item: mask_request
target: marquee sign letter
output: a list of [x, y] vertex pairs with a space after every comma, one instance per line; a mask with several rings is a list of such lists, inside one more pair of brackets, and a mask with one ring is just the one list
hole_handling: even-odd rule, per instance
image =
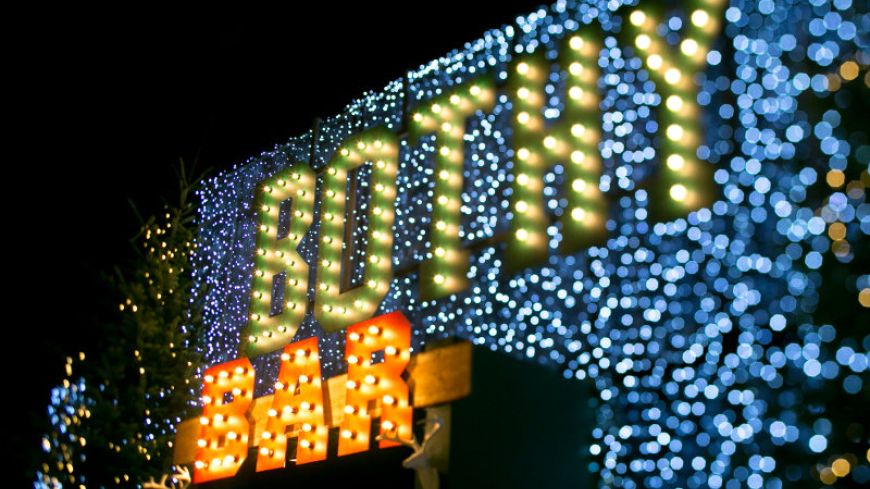
[[[335, 332], [373, 316], [389, 288], [392, 277], [392, 259], [394, 204], [396, 197], [396, 178], [398, 163], [398, 141], [395, 134], [384, 128], [377, 127], [346, 139], [327, 166], [323, 184], [323, 198], [320, 219], [320, 236], [318, 260], [315, 318], [326, 331]], [[342, 290], [342, 268], [349, 268], [343, 262], [343, 249], [351, 244], [346, 242], [346, 192], [348, 173], [367, 162], [372, 162], [371, 191], [368, 209], [364, 278], [360, 285], [349, 290]]]
[[466, 119], [477, 111], [490, 111], [494, 105], [496, 95], [490, 78], [482, 78], [455, 89], [428, 102], [413, 114], [409, 131], [409, 144], [413, 144], [423, 136], [434, 133], [436, 147], [434, 200], [432, 204], [432, 225], [430, 230], [431, 258], [421, 264], [420, 292], [423, 300], [437, 299], [467, 289], [467, 276], [469, 265], [468, 253], [462, 249], [459, 233], [461, 222], [461, 196], [464, 180], [463, 171]]
[[265, 430], [262, 434], [257, 462], [257, 471], [285, 468], [288, 437], [298, 436], [296, 451], [296, 465], [325, 459], [327, 454], [328, 430], [324, 418], [324, 401], [318, 344], [318, 338], [314, 337], [287, 345], [282, 355], [279, 373], [275, 388], [273, 400]]
[[246, 354], [257, 355], [276, 350], [289, 342], [294, 336], [306, 313], [309, 267], [296, 250], [313, 221], [315, 178], [313, 171], [305, 163], [298, 163], [264, 182], [259, 188], [255, 201], [260, 223], [254, 267], [250, 315], [243, 339], [242, 351]]
[[703, 136], [699, 120], [701, 112], [697, 103], [698, 87], [692, 77], [697, 69], [705, 64], [711, 43], [721, 28], [721, 17], [725, 2], [721, 0], [698, 2], [700, 7], [693, 10], [678, 51], [667, 45], [657, 33], [656, 29], [660, 22], [659, 18], [649, 11], [635, 10], [629, 15], [628, 32], [662, 97], [659, 126], [663, 132], [659, 152], [662, 163], [658, 180], [651, 188], [652, 213], [662, 221], [683, 217], [690, 211], [709, 205], [714, 197], [713, 180], [710, 166], [697, 161], [696, 150]]
[[203, 413], [200, 419], [200, 427], [194, 474], [194, 483], [200, 483], [234, 476], [246, 458], [249, 441], [249, 423], [245, 415], [252, 403], [255, 373], [247, 357], [236, 360], [212, 367], [205, 371], [202, 399]]
[[598, 59], [601, 47], [600, 34], [590, 29], [566, 38], [561, 51], [560, 64], [567, 77], [566, 102], [559, 121], [551, 127], [545, 127], [543, 112], [548, 96], [545, 90], [549, 80], [551, 63], [539, 54], [520, 57], [511, 67], [508, 85], [513, 108], [512, 120], [514, 152], [510, 231], [507, 246], [507, 265], [513, 270], [544, 263], [548, 254], [547, 228], [550, 224], [544, 196], [544, 174], [555, 165], [561, 163], [564, 169], [564, 182], [561, 195], [568, 204], [560, 218], [562, 237], [560, 253], [570, 254], [604, 239], [607, 203], [599, 187], [601, 168], [598, 146], [600, 139], [600, 98], [597, 85], [600, 74]]
[[[411, 441], [412, 437], [412, 408], [409, 403], [409, 387], [401, 376], [410, 360], [410, 342], [411, 326], [401, 312], [392, 312], [352, 326], [347, 331], [346, 355], [348, 368], [345, 416], [341, 426], [338, 451], [340, 456], [368, 450], [372, 417], [380, 416], [380, 435]], [[396, 446], [395, 442], [382, 440], [379, 444], [381, 448]]]

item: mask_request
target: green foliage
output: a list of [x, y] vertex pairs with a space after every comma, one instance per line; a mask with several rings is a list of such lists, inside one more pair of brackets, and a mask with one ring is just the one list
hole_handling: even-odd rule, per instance
[[[37, 481], [51, 487], [52, 476], [62, 483], [86, 483], [87, 487], [104, 487], [133, 485], [153, 476], [157, 479], [171, 470], [175, 424], [182, 419], [193, 415], [196, 403], [194, 381], [199, 360], [196, 338], [201, 325], [201, 306], [192, 301], [193, 283], [191, 261], [196, 235], [194, 192], [200, 179], [189, 180], [183, 161], [177, 174], [179, 183], [177, 202], [165, 205], [163, 213], [149, 218], [143, 222], [140, 234], [133, 239], [138, 254], [129, 266], [115, 268], [115, 275], [105, 282], [119, 298], [115, 321], [102, 326], [101, 344], [95, 354], [77, 366], [76, 370], [87, 387], [86, 395], [70, 399], [67, 403], [87, 404], [89, 416], [75, 425], [75, 439], [84, 438], [86, 442], [72, 443], [64, 432], [70, 429], [52, 421], [52, 432], [45, 435], [43, 443], [48, 458]], [[57, 464], [60, 459], [73, 460], [72, 468], [65, 463]], [[67, 375], [72, 378], [72, 368], [67, 368]], [[61, 400], [60, 410], [67, 408]]]

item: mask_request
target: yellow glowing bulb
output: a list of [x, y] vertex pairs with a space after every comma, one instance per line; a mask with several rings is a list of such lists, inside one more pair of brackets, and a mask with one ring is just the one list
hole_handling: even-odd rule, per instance
[[587, 187], [587, 182], [581, 179], [575, 179], [572, 183], [572, 189], [577, 192], [583, 192]]
[[688, 194], [688, 192], [685, 186], [680, 184], [676, 184], [671, 187], [669, 194], [670, 193], [671, 198], [679, 202], [681, 202], [685, 200]]
[[304, 448], [310, 448], [312, 445], [312, 443], [308, 440], [302, 440], [298, 443]]
[[395, 399], [393, 396], [389, 395], [385, 395], [383, 398], [383, 402], [388, 405], [391, 405], [395, 403]]
[[432, 112], [437, 114], [441, 112], [442, 108], [439, 104], [435, 103], [437, 104], [433, 104], [431, 108]]
[[522, 87], [517, 90], [517, 94], [520, 99], [523, 100], [527, 99], [530, 94], [530, 93], [529, 89], [525, 87]]
[[668, 109], [675, 112], [680, 110], [683, 106], [683, 101], [681, 97], [674, 95], [670, 95], [666, 100], [666, 105]]
[[557, 144], [557, 139], [552, 136], [547, 136], [544, 140], [544, 146], [549, 149], [551, 149], [555, 148]]
[[528, 123], [530, 119], [530, 114], [529, 116], [528, 112], [523, 111], [518, 114], [517, 117], [518, 122], [524, 125]]
[[521, 148], [517, 151], [517, 155], [519, 159], [524, 160], [528, 159], [530, 155], [530, 153], [528, 149], [524, 148]]
[[847, 61], [840, 66], [839, 72], [841, 77], [846, 80], [850, 81], [858, 77], [859, 73], [859, 65], [853, 61]]
[[516, 207], [517, 211], [521, 213], [525, 213], [528, 209], [528, 206], [526, 202], [522, 200], [521, 200], [516, 203]]
[[585, 155], [582, 151], [578, 150], [576, 150], [571, 153], [571, 161], [576, 164], [581, 164], [585, 159]]
[[689, 38], [684, 40], [681, 44], [680, 48], [683, 53], [688, 56], [694, 56], [698, 51], [698, 43], [693, 39]]
[[470, 89], [470, 91], [471, 95], [476, 96], [478, 96], [481, 92], [481, 88], [477, 85], [472, 85]]
[[575, 50], [579, 50], [583, 47], [584, 43], [583, 39], [578, 36], [575, 36], [570, 39], [569, 44], [570, 48]]
[[442, 146], [439, 151], [442, 156], [448, 156], [450, 153], [451, 152], [449, 147], [445, 146]]
[[684, 133], [683, 127], [677, 124], [670, 124], [667, 129], [667, 137], [673, 141], [679, 141], [683, 137]]
[[203, 439], [199, 439], [197, 442], [197, 445], [202, 448], [207, 446], [207, 440]]
[[577, 100], [581, 98], [583, 94], [583, 89], [577, 86], [572, 86], [569, 90], [569, 97], [575, 100]]
[[657, 54], [651, 54], [647, 59], [647, 63], [650, 68], [654, 70], [660, 70], [663, 64], [663, 60], [661, 56]]
[[651, 44], [651, 40], [647, 34], [641, 34], [636, 37], [635, 42], [636, 46], [641, 50], [645, 50], [649, 48]]
[[574, 62], [569, 65], [569, 72], [574, 76], [578, 76], [582, 73], [583, 69], [583, 66], [578, 62]]
[[349, 430], [343, 430], [342, 433], [342, 437], [346, 439], [349, 439], [353, 437], [353, 432]]
[[394, 429], [395, 425], [391, 421], [387, 420], [385, 420], [382, 424], [383, 429], [387, 431], [391, 431]]
[[680, 155], [676, 154], [671, 154], [666, 161], [667, 166], [672, 170], [676, 171], [680, 170], [684, 168], [685, 162], [684, 158]]
[[699, 27], [705, 27], [709, 21], [709, 15], [706, 11], [698, 9], [694, 11], [691, 15], [691, 20], [693, 24]]
[[529, 73], [530, 69], [528, 63], [524, 62], [520, 62], [517, 66], [517, 72], [522, 75], [525, 75]]
[[521, 241], [525, 241], [526, 240], [528, 236], [528, 232], [524, 229], [520, 229], [515, 232], [517, 238]]
[[440, 284], [442, 284], [445, 280], [444, 276], [440, 274], [436, 274], [434, 277], [434, 279], [435, 283]]
[[665, 73], [665, 81], [670, 84], [675, 84], [679, 82], [682, 77], [682, 73], [676, 68], [669, 68]]
[[443, 247], [437, 247], [435, 250], [435, 255], [441, 257], [445, 255], [445, 251]]
[[843, 458], [839, 458], [832, 463], [831, 469], [834, 475], [838, 477], [844, 477], [848, 475], [851, 469], [851, 465], [849, 461]]
[[517, 182], [521, 185], [525, 186], [529, 182], [529, 178], [526, 174], [522, 173], [517, 176]]
[[641, 26], [646, 20], [646, 16], [644, 12], [639, 10], [636, 10], [630, 14], [630, 18], [629, 19], [632, 24], [636, 26]]
[[452, 104], [457, 105], [459, 104], [461, 100], [459, 96], [455, 94], [454, 94], [450, 96], [450, 99], [449, 99]]
[[580, 221], [584, 220], [586, 216], [586, 212], [584, 209], [577, 207], [572, 210], [571, 215], [572, 219], [576, 221]]
[[423, 118], [422, 114], [418, 113], [415, 113], [413, 116], [413, 120], [416, 122], [420, 122], [424, 119]]
[[574, 137], [582, 137], [585, 133], [585, 127], [581, 124], [573, 124], [571, 128], [571, 132]]

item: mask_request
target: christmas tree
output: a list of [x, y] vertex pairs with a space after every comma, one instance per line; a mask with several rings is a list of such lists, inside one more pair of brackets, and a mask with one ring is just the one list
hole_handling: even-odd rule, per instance
[[199, 365], [196, 341], [200, 320], [199, 305], [193, 301], [191, 255], [194, 249], [196, 232], [194, 194], [199, 179], [190, 179], [182, 161], [177, 174], [179, 185], [175, 203], [165, 205], [163, 213], [144, 219], [140, 234], [132, 240], [137, 244], [137, 255], [129, 267], [118, 267], [107, 283], [120, 300], [114, 321], [102, 326], [101, 344], [91, 359], [80, 353], [76, 362], [72, 357], [67, 359], [65, 380], [53, 390], [48, 412], [51, 430], [41, 439], [46, 458], [37, 471], [36, 487], [105, 487], [136, 484], [171, 472], [175, 425], [182, 419], [193, 415], [195, 375]]

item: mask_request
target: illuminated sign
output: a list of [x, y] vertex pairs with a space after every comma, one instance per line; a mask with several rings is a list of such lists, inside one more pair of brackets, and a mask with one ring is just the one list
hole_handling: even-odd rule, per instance
[[[566, 379], [589, 380], [596, 390], [588, 468], [608, 486], [777, 486], [815, 463], [821, 481], [831, 480], [833, 462], [819, 459], [835, 438], [825, 408], [801, 409], [801, 402], [824, 388], [859, 394], [867, 368], [866, 341], [845, 335], [818, 313], [823, 268], [857, 261], [870, 219], [865, 200], [867, 151], [859, 136], [847, 138], [845, 110], [867, 64], [852, 1], [702, 0], [666, 3], [586, 0], [560, 2], [520, 18], [352, 103], [340, 115], [317, 123], [312, 130], [209, 181], [201, 195], [197, 280], [205, 286], [206, 362], [216, 385], [206, 383], [198, 462], [197, 481], [229, 477], [245, 458], [238, 446], [257, 447], [257, 471], [284, 468], [293, 438], [297, 464], [330, 463], [325, 448], [337, 447], [336, 459], [368, 451], [377, 425], [384, 445], [408, 435], [409, 416], [460, 398], [440, 397], [427, 387], [437, 380], [405, 365], [440, 357], [428, 350], [440, 340], [461, 338], [477, 346], [555, 368]], [[866, 309], [869, 283], [866, 274], [849, 278], [853, 301]], [[381, 343], [367, 330], [389, 317], [402, 318]]]
[[[411, 408], [406, 384], [400, 378], [410, 354], [410, 328], [402, 317], [402, 328], [385, 319], [368, 323], [386, 296], [393, 277], [392, 255], [400, 140], [393, 131], [378, 126], [344, 138], [322, 171], [321, 181], [306, 163], [296, 163], [260, 183], [254, 205], [259, 221], [249, 317], [242, 351], [253, 356], [284, 348], [268, 423], [260, 442], [257, 470], [284, 468], [289, 425], [298, 437], [297, 465], [326, 458], [326, 430], [319, 348], [315, 337], [290, 344], [308, 312], [310, 266], [315, 267], [311, 312], [324, 331], [340, 331], [351, 326], [347, 334], [347, 403], [341, 429], [339, 456], [368, 449], [371, 401], [376, 401], [382, 433], [410, 439]], [[509, 123], [513, 134], [509, 233], [505, 236], [507, 264], [514, 270], [541, 265], [549, 255], [544, 175], [558, 165], [564, 169], [560, 193], [567, 204], [559, 220], [564, 237], [559, 252], [567, 256], [605, 239], [608, 200], [597, 184], [602, 174], [599, 81], [602, 75], [598, 62], [604, 36], [591, 25], [563, 36], [555, 63], [539, 53], [519, 55], [511, 62], [501, 90], [513, 110]], [[709, 203], [712, 176], [695, 157], [702, 129], [697, 117], [695, 71], [703, 66], [722, 13], [720, 1], [694, 9], [680, 49], [675, 50], [656, 40], [655, 29], [660, 21], [641, 9], [631, 12], [629, 36], [663, 90], [665, 109], [660, 112], [659, 124], [666, 129], [661, 151], [666, 164], [651, 187], [651, 214], [676, 218]], [[492, 75], [482, 75], [446, 90], [411, 112], [407, 145], [429, 136], [436, 150], [430, 236], [432, 256], [420, 263], [420, 295], [422, 300], [435, 300], [468, 289], [469, 257], [460, 236], [467, 122], [474, 113], [492, 111], [500, 90]], [[244, 359], [210, 368], [205, 375], [202, 424], [194, 480], [200, 482], [230, 476], [242, 465], [249, 439], [245, 415], [251, 404], [254, 378], [252, 366]], [[368, 202], [360, 212], [365, 223], [365, 260], [358, 283], [351, 283], [352, 227], [360, 222], [348, 207], [356, 205], [353, 186], [363, 166], [368, 166]], [[565, 102], [559, 118], [545, 118], [548, 88], [554, 70], [564, 78]], [[314, 223], [315, 207], [319, 207], [319, 230], [314, 264], [307, 263], [297, 250]], [[384, 362], [372, 366], [371, 355], [382, 349]], [[233, 394], [229, 403], [221, 397]]]
[[[295, 460], [296, 465], [325, 460], [327, 453], [327, 411], [333, 406], [327, 405], [328, 391], [320, 373], [318, 341], [314, 337], [289, 344], [283, 349], [278, 377], [268, 410], [264, 429], [252, 431], [248, 419], [252, 404], [254, 372], [246, 358], [212, 367], [205, 372], [202, 402], [204, 406], [199, 429], [195, 462], [194, 481], [199, 483], [234, 476], [247, 456], [247, 449], [253, 444], [259, 446], [256, 471], [262, 471], [285, 468], [289, 438], [297, 437]], [[348, 329], [346, 392], [342, 418], [338, 425], [340, 432], [338, 456], [347, 455], [367, 450], [370, 444], [372, 415], [378, 415], [381, 437], [403, 440], [412, 440], [409, 389], [402, 376], [410, 358], [410, 326], [401, 313], [396, 312], [357, 324]], [[395, 441], [379, 440], [380, 448], [398, 446]], [[380, 362], [372, 360], [377, 353], [381, 354]], [[251, 441], [251, 432], [258, 438]]]
[[[285, 345], [296, 333], [306, 314], [309, 268], [296, 249], [313, 224], [314, 196], [319, 189], [321, 195], [313, 309], [315, 319], [327, 331], [338, 331], [372, 316], [385, 298], [393, 277], [392, 255], [399, 139], [393, 132], [377, 126], [344, 139], [327, 164], [318, 190], [313, 172], [304, 162], [294, 165], [261, 183], [255, 203], [260, 222], [251, 291], [253, 295], [244, 351], [252, 355], [267, 353]], [[603, 47], [601, 33], [590, 26], [564, 37], [555, 66], [565, 77], [566, 102], [559, 118], [544, 119], [548, 87], [554, 63], [539, 54], [517, 56], [508, 70], [504, 93], [514, 112], [511, 118], [514, 160], [512, 173], [510, 233], [506, 237], [506, 256], [511, 270], [544, 264], [548, 255], [548, 217], [544, 193], [544, 175], [557, 165], [564, 169], [563, 183], [557, 190], [567, 204], [559, 219], [563, 235], [560, 252], [568, 255], [606, 239], [607, 198], [597, 184], [603, 172], [597, 149], [601, 141], [598, 55]], [[695, 156], [702, 132], [698, 117], [696, 71], [704, 65], [712, 38], [719, 31], [722, 2], [710, 2], [692, 11], [690, 25], [678, 49], [672, 49], [655, 38], [656, 18], [640, 9], [630, 13], [630, 36], [653, 77], [661, 84], [665, 107], [658, 121], [666, 136], [659, 150], [665, 163], [651, 188], [650, 214], [670, 218], [681, 217], [711, 202], [712, 174]], [[432, 301], [468, 288], [469, 257], [460, 237], [467, 121], [474, 113], [492, 111], [497, 95], [493, 77], [485, 75], [448, 89], [414, 110], [410, 119], [408, 145], [430, 135], [436, 150], [430, 236], [431, 256], [420, 263], [420, 299]], [[356, 202], [347, 182], [366, 164], [371, 165], [369, 199], [365, 211], [365, 262], [360, 283], [350, 284], [349, 238], [356, 222], [346, 208]]]

